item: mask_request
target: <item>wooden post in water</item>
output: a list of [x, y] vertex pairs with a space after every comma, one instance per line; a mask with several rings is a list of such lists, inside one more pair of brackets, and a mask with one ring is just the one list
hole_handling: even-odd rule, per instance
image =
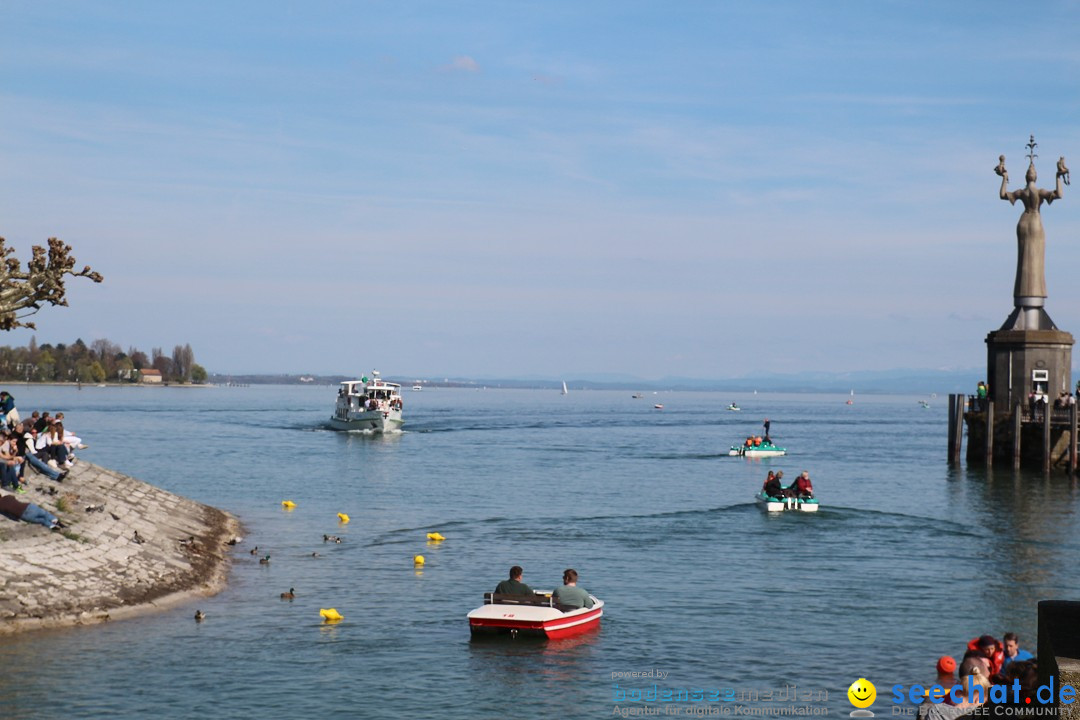
[[948, 462], [954, 464], [957, 453], [955, 447], [955, 425], [957, 397], [955, 393], [949, 393], [948, 426]]
[[1047, 402], [1042, 403], [1044, 415], [1043, 420], [1043, 468], [1044, 472], [1049, 472], [1051, 464], [1051, 447], [1050, 443], [1051, 437], [1051, 405]]
[[1021, 462], [1021, 443], [1022, 425], [1021, 406], [1018, 400], [1014, 406], [1013, 419], [1013, 469], [1019, 469]]
[[955, 420], [955, 438], [953, 462], [959, 464], [962, 446], [964, 422], [963, 421], [966, 402], [966, 397], [962, 394], [958, 394], [957, 397]]
[[1077, 469], [1077, 449], [1078, 445], [1077, 440], [1078, 414], [1077, 404], [1070, 404], [1070, 434], [1069, 457], [1069, 465], [1070, 473], [1075, 473]]
[[994, 404], [987, 400], [985, 404], [986, 406], [986, 431], [985, 443], [986, 463], [990, 467], [993, 463], [994, 419]]

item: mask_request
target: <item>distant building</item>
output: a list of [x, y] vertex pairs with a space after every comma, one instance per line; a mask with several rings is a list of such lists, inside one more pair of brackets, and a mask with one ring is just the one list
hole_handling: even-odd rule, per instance
[[313, 383], [315, 380], [315, 378], [311, 376], [301, 376], [298, 380], [302, 383]]
[[160, 384], [164, 381], [161, 372], [156, 369], [145, 368], [139, 371], [140, 375], [140, 382], [147, 384]]

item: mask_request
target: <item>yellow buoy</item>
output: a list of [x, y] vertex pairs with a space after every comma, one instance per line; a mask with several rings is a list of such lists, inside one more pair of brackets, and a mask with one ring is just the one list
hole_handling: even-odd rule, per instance
[[425, 559], [423, 555], [416, 555], [413, 559], [414, 565], [420, 566], [425, 564]]
[[334, 608], [327, 609], [320, 609], [320, 614], [326, 622], [337, 622], [343, 619], [343, 616]]
[[290, 500], [283, 500], [281, 504], [286, 509], [290, 510], [296, 507], [296, 503]]
[[442, 542], [446, 538], [437, 532], [431, 532], [426, 535], [427, 539], [436, 542]]
[[350, 520], [349, 514], [341, 513], [337, 513], [337, 517], [342, 524], [347, 524]]

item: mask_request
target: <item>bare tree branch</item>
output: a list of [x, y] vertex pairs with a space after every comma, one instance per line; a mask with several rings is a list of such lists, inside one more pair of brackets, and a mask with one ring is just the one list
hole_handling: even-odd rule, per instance
[[56, 306], [67, 306], [65, 282], [66, 276], [88, 278], [96, 283], [102, 282], [103, 277], [88, 266], [79, 271], [74, 270], [76, 259], [71, 255], [72, 247], [55, 238], [48, 238], [48, 252], [42, 246], [34, 246], [25, 270], [14, 254], [14, 248], [8, 247], [4, 239], [0, 237], [0, 329], [5, 331], [20, 327], [36, 329], [36, 325], [23, 319], [34, 314], [45, 304]]

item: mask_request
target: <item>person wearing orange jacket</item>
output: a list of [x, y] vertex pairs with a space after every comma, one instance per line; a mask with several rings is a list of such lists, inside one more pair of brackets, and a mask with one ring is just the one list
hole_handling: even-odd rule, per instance
[[991, 676], [997, 675], [1001, 671], [1004, 660], [1004, 648], [1001, 642], [992, 636], [987, 634], [971, 640], [968, 644], [967, 649], [977, 651], [987, 658], [989, 663]]

